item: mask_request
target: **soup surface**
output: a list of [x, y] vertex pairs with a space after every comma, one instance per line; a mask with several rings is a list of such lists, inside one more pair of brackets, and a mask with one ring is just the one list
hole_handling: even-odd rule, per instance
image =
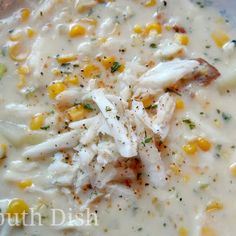
[[99, 236], [103, 235], [182, 236], [234, 236], [236, 229], [236, 206], [235, 202], [236, 190], [236, 110], [235, 105], [236, 69], [236, 32], [225, 17], [217, 13], [211, 6], [210, 1], [200, 1], [193, 3], [188, 0], [170, 0], [166, 1], [146, 0], [47, 0], [18, 2], [11, 15], [7, 14], [8, 7], [1, 5], [2, 16], [0, 24], [0, 147], [1, 189], [0, 193], [1, 235], [83, 235]]

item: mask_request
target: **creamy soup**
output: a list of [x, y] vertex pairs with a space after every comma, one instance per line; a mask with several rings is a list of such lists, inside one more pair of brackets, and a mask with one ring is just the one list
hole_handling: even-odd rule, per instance
[[99, 236], [103, 235], [182, 236], [234, 236], [236, 229], [236, 206], [235, 202], [236, 190], [236, 116], [235, 101], [236, 73], [235, 69], [236, 57], [236, 33], [229, 21], [212, 9], [209, 1], [168, 0], [164, 1], [146, 0], [46, 0], [18, 2], [11, 9], [11, 15], [7, 14], [8, 6], [2, 6], [2, 17], [0, 24], [0, 156], [1, 179], [0, 204], [1, 235], [83, 235]]

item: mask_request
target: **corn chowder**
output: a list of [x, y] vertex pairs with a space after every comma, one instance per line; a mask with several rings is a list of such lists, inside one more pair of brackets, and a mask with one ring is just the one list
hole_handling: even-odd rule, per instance
[[[1, 225], [1, 235], [83, 235], [99, 236], [103, 235], [184, 236], [233, 236], [235, 231], [236, 207], [234, 203], [236, 192], [236, 134], [234, 130], [236, 126], [235, 92], [236, 82], [235, 64], [236, 60], [236, 33], [229, 21], [212, 9], [208, 1], [191, 2], [187, 0], [66, 0], [46, 0], [21, 2], [9, 17], [6, 11], [0, 21], [0, 92], [0, 145], [1, 191], [0, 195]], [[91, 219], [82, 221], [84, 217]]]

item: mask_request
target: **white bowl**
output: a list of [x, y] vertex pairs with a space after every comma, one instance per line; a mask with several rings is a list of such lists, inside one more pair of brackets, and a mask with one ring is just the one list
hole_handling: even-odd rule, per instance
[[[203, 0], [211, 4], [219, 10], [222, 15], [223, 15], [233, 23], [236, 23], [236, 13], [235, 15], [236, 9], [236, 0]], [[198, 0], [193, 0], [196, 1]]]

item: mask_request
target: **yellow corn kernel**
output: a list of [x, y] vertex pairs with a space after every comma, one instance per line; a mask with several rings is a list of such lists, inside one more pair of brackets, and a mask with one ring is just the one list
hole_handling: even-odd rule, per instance
[[23, 61], [27, 58], [28, 54], [28, 52], [20, 43], [16, 43], [10, 46], [8, 51], [9, 53], [10, 58], [15, 61]]
[[145, 109], [149, 108], [150, 106], [151, 108], [152, 103], [153, 105], [154, 97], [152, 96], [146, 96], [141, 99], [141, 100]]
[[54, 99], [55, 97], [66, 89], [66, 85], [62, 82], [54, 82], [56, 83], [51, 83], [53, 84], [49, 85], [47, 91], [48, 89], [48, 94], [51, 99]]
[[16, 216], [18, 217], [22, 217], [23, 215], [24, 214], [29, 212], [29, 207], [27, 203], [22, 199], [14, 199], [12, 200], [11, 200], [7, 208], [6, 212], [8, 216], [12, 217]]
[[56, 76], [57, 76], [61, 75], [61, 71], [59, 69], [55, 68], [54, 67], [51, 71], [53, 75], [54, 74]]
[[206, 152], [210, 150], [211, 148], [211, 143], [206, 139], [201, 137], [197, 139], [196, 142], [198, 146], [201, 150]]
[[0, 144], [0, 159], [2, 159], [6, 157], [7, 153], [7, 145], [5, 144]]
[[189, 143], [183, 146], [183, 149], [185, 153], [189, 155], [193, 155], [197, 152], [197, 148], [195, 143], [191, 142], [189, 142]]
[[73, 26], [72, 26], [69, 32], [69, 36], [71, 37], [75, 37], [84, 36], [86, 34], [86, 30], [82, 25], [78, 24], [77, 24]]
[[92, 18], [83, 18], [79, 20], [82, 22], [87, 23], [88, 23], [88, 24], [96, 26], [97, 24], [97, 20]]
[[133, 29], [133, 32], [137, 34], [139, 34], [143, 33], [143, 29], [142, 26], [138, 25], [135, 25]]
[[99, 74], [100, 72], [100, 70], [96, 65], [92, 64], [88, 64], [83, 68], [82, 73], [85, 78], [90, 78]]
[[83, 105], [77, 105], [79, 106], [75, 106], [71, 108], [67, 111], [67, 114], [70, 120], [73, 121], [77, 121], [85, 118], [88, 112], [87, 108], [86, 110]]
[[189, 39], [188, 35], [184, 34], [176, 34], [175, 37], [178, 42], [182, 45], [188, 46], [187, 45], [189, 44]]
[[17, 88], [20, 89], [24, 88], [26, 85], [26, 79], [25, 75], [20, 74], [22, 75], [19, 76], [19, 82], [17, 84]]
[[21, 9], [21, 13], [20, 11], [21, 17], [21, 21], [24, 22], [28, 20], [30, 16], [30, 10], [28, 8], [25, 8]]
[[121, 74], [125, 69], [125, 65], [124, 64], [120, 64], [120, 66], [118, 70]]
[[20, 75], [28, 75], [30, 72], [30, 68], [26, 65], [21, 65], [23, 66], [19, 66], [17, 69], [17, 73]]
[[148, 0], [145, 4], [146, 7], [151, 7], [156, 5], [157, 3], [157, 1], [155, 0]]
[[216, 236], [215, 230], [209, 227], [205, 227], [207, 226], [201, 228], [201, 236]]
[[36, 32], [30, 27], [28, 27], [26, 32], [28, 37], [29, 38], [33, 38], [36, 34]]
[[109, 56], [111, 57], [106, 57], [101, 60], [102, 65], [106, 68], [104, 69], [110, 69], [115, 61], [115, 57], [113, 56]]
[[77, 56], [73, 55], [67, 55], [63, 56], [57, 57], [57, 62], [61, 64], [69, 63], [69, 62], [77, 60]]
[[181, 173], [181, 170], [179, 166], [174, 163], [170, 164], [170, 170], [171, 170], [173, 174], [178, 175]]
[[156, 31], [159, 35], [162, 31], [162, 27], [161, 24], [157, 23], [149, 23], [148, 25], [147, 23], [145, 30], [145, 34], [147, 35], [152, 31]]
[[64, 83], [67, 85], [78, 85], [79, 84], [79, 80], [77, 76], [75, 74], [74, 76], [66, 75], [65, 80], [64, 78]]
[[227, 35], [224, 31], [220, 30], [218, 30], [214, 31], [211, 35], [211, 36], [213, 40], [217, 46], [217, 47], [221, 48], [228, 42], [229, 42], [230, 39], [229, 35]]
[[10, 34], [9, 35], [9, 39], [12, 41], [20, 41], [18, 40], [22, 39], [22, 34], [19, 32], [14, 33], [14, 32]]
[[178, 110], [183, 109], [184, 109], [185, 105], [183, 100], [179, 99], [177, 99], [176, 102], [176, 109], [180, 109]]
[[32, 186], [33, 182], [32, 184], [32, 180], [28, 179], [29, 180], [23, 180], [18, 183], [18, 187], [22, 189], [25, 189]]
[[45, 118], [43, 114], [41, 113], [34, 115], [31, 120], [30, 125], [30, 129], [33, 130], [38, 130], [42, 127], [43, 127], [44, 122]]
[[223, 204], [221, 202], [215, 201], [210, 202], [207, 206], [206, 209], [207, 212], [210, 212], [218, 210], [222, 210], [223, 208]]
[[179, 228], [178, 232], [179, 236], [188, 236], [189, 234], [188, 235], [188, 230], [184, 227], [180, 227], [182, 228]]
[[236, 163], [233, 163], [230, 167], [230, 171], [232, 175], [232, 176], [236, 177]]

